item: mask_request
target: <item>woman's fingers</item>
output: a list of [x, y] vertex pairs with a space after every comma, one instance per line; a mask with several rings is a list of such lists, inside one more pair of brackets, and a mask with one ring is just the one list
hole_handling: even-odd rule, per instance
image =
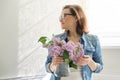
[[59, 66], [63, 61], [62, 57], [54, 57], [52, 61], [53, 64]]
[[88, 55], [84, 55], [83, 57], [79, 57], [78, 60], [78, 64], [82, 66], [84, 66], [88, 64], [90, 60], [90, 56]]

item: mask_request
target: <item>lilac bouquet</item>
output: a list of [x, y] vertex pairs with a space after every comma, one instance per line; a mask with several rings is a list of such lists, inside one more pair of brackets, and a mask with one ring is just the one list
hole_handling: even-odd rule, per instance
[[39, 37], [41, 38], [37, 41], [40, 42], [44, 45], [42, 46], [49, 49], [49, 56], [53, 57], [54, 56], [61, 56], [65, 62], [69, 64], [69, 66], [73, 67], [73, 68], [77, 69], [77, 61], [79, 56], [83, 56], [84, 54], [83, 45], [79, 43], [75, 45], [72, 41], [65, 42], [67, 41], [63, 40], [59, 39], [61, 38], [53, 38], [53, 39], [48, 41], [48, 38], [44, 36], [43, 37]]

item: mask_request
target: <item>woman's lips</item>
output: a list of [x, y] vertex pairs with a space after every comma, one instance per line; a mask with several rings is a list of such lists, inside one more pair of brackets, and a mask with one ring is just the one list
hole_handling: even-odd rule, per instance
[[65, 23], [60, 23], [63, 24]]

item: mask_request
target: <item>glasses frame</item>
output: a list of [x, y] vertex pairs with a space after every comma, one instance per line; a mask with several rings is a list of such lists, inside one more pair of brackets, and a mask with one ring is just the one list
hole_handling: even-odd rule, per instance
[[68, 15], [74, 15], [70, 13], [65, 13], [61, 15], [59, 19], [62, 20], [63, 19]]

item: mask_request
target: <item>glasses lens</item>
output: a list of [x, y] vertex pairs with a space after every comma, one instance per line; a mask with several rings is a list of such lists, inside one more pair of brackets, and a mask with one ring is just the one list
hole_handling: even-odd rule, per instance
[[68, 15], [72, 15], [73, 14], [65, 13], [60, 16], [60, 20], [63, 19]]

